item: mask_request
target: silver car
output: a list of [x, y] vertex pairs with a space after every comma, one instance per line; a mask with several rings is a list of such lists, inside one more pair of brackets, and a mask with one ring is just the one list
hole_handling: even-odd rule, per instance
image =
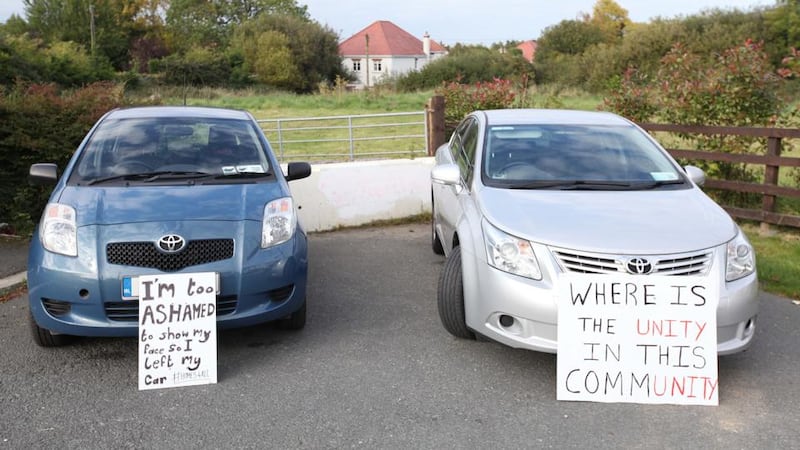
[[703, 276], [720, 288], [717, 310], [717, 348], [720, 355], [743, 351], [753, 339], [758, 309], [758, 289], [754, 252], [746, 237], [729, 215], [699, 189], [705, 178], [703, 171], [690, 165], [682, 169], [656, 141], [632, 122], [611, 113], [555, 110], [516, 110], [474, 111], [459, 124], [448, 143], [438, 148], [432, 174], [432, 246], [435, 253], [447, 255], [438, 287], [438, 304], [441, 321], [449, 333], [461, 338], [485, 337], [513, 347], [556, 353], [558, 307], [554, 290], [558, 277], [568, 273]]

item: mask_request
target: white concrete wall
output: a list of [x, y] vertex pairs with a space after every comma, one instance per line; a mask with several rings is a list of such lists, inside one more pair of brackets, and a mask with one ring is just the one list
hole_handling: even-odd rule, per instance
[[312, 164], [312, 173], [309, 178], [289, 182], [298, 210], [299, 219], [306, 231], [321, 231], [334, 229], [341, 226], [356, 226], [379, 220], [402, 218], [431, 211], [430, 171], [434, 163], [433, 157], [423, 158], [323, 164]]

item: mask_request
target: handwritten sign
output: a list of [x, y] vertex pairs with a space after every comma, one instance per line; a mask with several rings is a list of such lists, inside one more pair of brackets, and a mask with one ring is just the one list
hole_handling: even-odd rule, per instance
[[217, 383], [216, 292], [216, 273], [195, 273], [141, 276], [138, 283], [139, 303], [139, 390]]
[[558, 346], [557, 365], [557, 400], [640, 403], [718, 405], [718, 397], [716, 312], [718, 300], [718, 287], [704, 277], [577, 275], [563, 276], [559, 283]]

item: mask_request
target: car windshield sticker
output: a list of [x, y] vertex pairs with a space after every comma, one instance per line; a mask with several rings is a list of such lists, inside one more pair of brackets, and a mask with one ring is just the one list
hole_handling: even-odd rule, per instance
[[670, 181], [678, 179], [678, 175], [673, 172], [651, 172], [650, 174], [655, 181]]
[[240, 173], [266, 173], [263, 167], [259, 165], [241, 165], [239, 166], [224, 166], [221, 168], [223, 175], [234, 175]]

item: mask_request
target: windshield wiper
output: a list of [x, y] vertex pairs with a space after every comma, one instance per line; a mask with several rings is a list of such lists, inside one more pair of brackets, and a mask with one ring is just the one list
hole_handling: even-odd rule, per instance
[[87, 183], [88, 186], [114, 181], [121, 180], [130, 181], [137, 180], [141, 180], [147, 178], [151, 176], [151, 174], [146, 173], [142, 174], [129, 174], [117, 175], [95, 179]]
[[90, 186], [119, 180], [130, 181], [136, 181], [151, 182], [159, 180], [172, 179], [193, 179], [211, 176], [211, 174], [205, 172], [185, 171], [161, 171], [159, 172], [151, 172], [117, 175], [95, 179], [86, 184]]
[[640, 183], [636, 183], [634, 186], [638, 189], [646, 190], [653, 189], [663, 186], [668, 185], [673, 185], [684, 184], [684, 180], [675, 179], [677, 180], [670, 180], [648, 181]]
[[629, 182], [593, 180], [560, 180], [552, 181], [540, 180], [536, 181], [510, 184], [504, 187], [511, 189], [550, 189], [573, 190], [621, 190], [630, 189], [634, 186]]
[[218, 180], [225, 179], [232, 179], [255, 178], [260, 178], [269, 176], [272, 174], [269, 172], [236, 172], [234, 173], [217, 175], [213, 178]]
[[160, 172], [154, 172], [142, 175], [148, 175], [150, 176], [142, 181], [147, 182], [151, 182], [159, 180], [178, 179], [176, 180], [204, 178], [213, 175], [207, 172], [193, 171], [162, 171]]

